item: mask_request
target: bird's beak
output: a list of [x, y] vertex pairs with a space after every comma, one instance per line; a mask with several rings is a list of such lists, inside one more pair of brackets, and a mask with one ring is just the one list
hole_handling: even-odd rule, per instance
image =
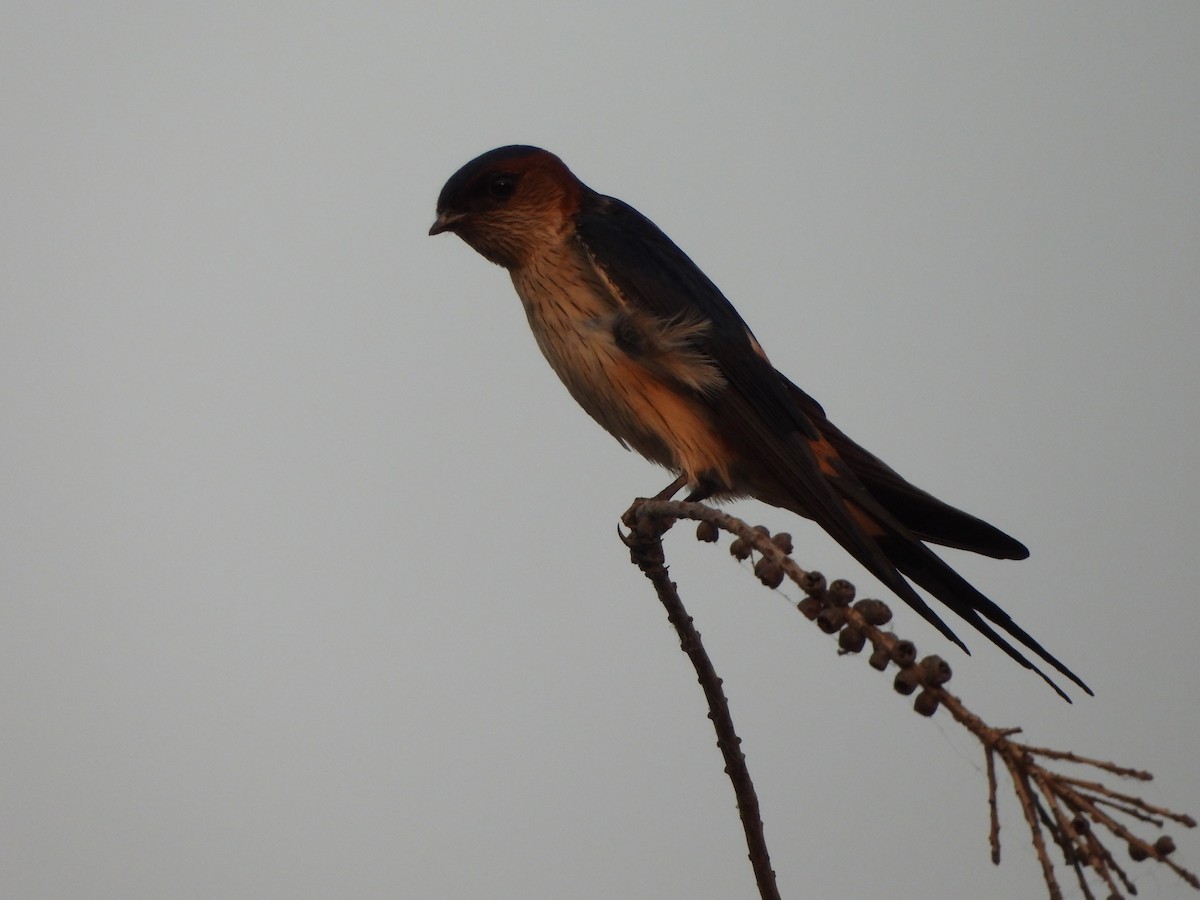
[[433, 236], [448, 231], [452, 231], [457, 223], [463, 218], [462, 214], [440, 212], [437, 218], [429, 230], [428, 235]]

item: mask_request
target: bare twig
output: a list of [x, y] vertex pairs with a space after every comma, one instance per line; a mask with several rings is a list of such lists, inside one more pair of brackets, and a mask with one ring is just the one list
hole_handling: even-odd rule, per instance
[[1159, 827], [1166, 819], [1190, 828], [1197, 824], [1192, 817], [1146, 803], [1140, 798], [1045, 768], [1043, 760], [1072, 763], [1123, 778], [1151, 780], [1150, 773], [1069, 752], [1028, 745], [1013, 739], [1020, 729], [990, 727], [944, 687], [951, 677], [949, 665], [934, 655], [919, 660], [915, 645], [879, 628], [891, 620], [891, 612], [882, 601], [865, 599], [854, 602], [854, 586], [841, 579], [828, 584], [820, 573], [803, 570], [791, 557], [791, 539], [701, 504], [658, 500], [638, 500], [622, 518], [631, 533], [625, 539], [637, 563], [655, 585], [673, 623], [685, 620], [687, 629], [679, 632], [689, 657], [697, 648], [704, 667], [694, 657], [735, 789], [762, 897], [775, 897], [774, 884], [757, 804], [720, 685], [666, 573], [661, 537], [679, 518], [700, 521], [696, 536], [704, 541], [717, 541], [720, 530], [735, 536], [729, 552], [741, 560], [757, 555], [754, 574], [770, 588], [778, 587], [786, 576], [807, 595], [796, 606], [827, 633], [837, 634], [841, 653], [856, 653], [871, 643], [870, 665], [881, 671], [894, 664], [898, 670], [892, 685], [901, 695], [915, 694], [914, 709], [929, 717], [941, 706], [982, 743], [987, 767], [991, 854], [993, 862], [999, 864], [1000, 850], [995, 759], [999, 758], [1009, 773], [1051, 898], [1063, 897], [1045, 837], [1047, 833], [1062, 852], [1065, 864], [1073, 871], [1084, 897], [1094, 897], [1087, 880], [1089, 869], [1115, 898], [1137, 892], [1094, 826], [1125, 844], [1133, 861], [1154, 859], [1199, 891], [1200, 878], [1169, 859], [1175, 845], [1168, 835], [1149, 843], [1104, 810]]
[[999, 865], [1001, 856], [1001, 848], [999, 836], [1000, 828], [997, 798], [997, 784], [995, 768], [995, 751], [991, 748], [985, 748], [985, 753], [988, 787], [988, 794], [990, 817], [989, 841], [991, 849], [991, 856], [993, 864]]

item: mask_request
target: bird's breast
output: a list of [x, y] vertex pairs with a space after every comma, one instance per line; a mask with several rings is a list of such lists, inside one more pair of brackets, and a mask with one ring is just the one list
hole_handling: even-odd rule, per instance
[[[670, 469], [687, 473], [691, 481], [714, 477], [728, 483], [729, 450], [714, 429], [702, 392], [722, 386], [721, 376], [693, 352], [672, 346], [669, 324], [659, 328], [651, 318], [634, 312], [572, 247], [510, 270], [538, 347], [576, 401], [609, 433], [647, 458]], [[676, 330], [695, 327], [673, 323]]]

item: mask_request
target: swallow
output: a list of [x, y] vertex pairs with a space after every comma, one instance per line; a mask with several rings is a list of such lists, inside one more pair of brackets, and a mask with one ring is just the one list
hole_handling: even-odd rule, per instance
[[578, 404], [623, 445], [678, 476], [658, 497], [670, 498], [686, 487], [690, 501], [752, 497], [815, 521], [871, 573], [961, 649], [971, 652], [913, 587], [921, 587], [1070, 701], [1059, 686], [995, 629], [999, 629], [1089, 694], [1088, 686], [927, 546], [933, 544], [1005, 559], [1026, 559], [1028, 548], [999, 529], [918, 489], [828, 421], [822, 406], [773, 367], [757, 339], [722, 292], [664, 232], [630, 205], [586, 187], [557, 156], [536, 147], [513, 145], [489, 151], [460, 168], [441, 189], [430, 235], [453, 232], [489, 261], [507, 268], [540, 350]]

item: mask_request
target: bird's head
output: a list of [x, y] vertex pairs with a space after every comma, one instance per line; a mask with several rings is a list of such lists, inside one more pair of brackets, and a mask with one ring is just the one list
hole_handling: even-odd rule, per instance
[[437, 202], [437, 218], [428, 234], [433, 235], [448, 231], [455, 233], [487, 259], [510, 269], [521, 267], [542, 248], [560, 243], [571, 228], [585, 189], [559, 158], [544, 150], [528, 146], [515, 145], [495, 149], [476, 158], [459, 169], [444, 185]]

